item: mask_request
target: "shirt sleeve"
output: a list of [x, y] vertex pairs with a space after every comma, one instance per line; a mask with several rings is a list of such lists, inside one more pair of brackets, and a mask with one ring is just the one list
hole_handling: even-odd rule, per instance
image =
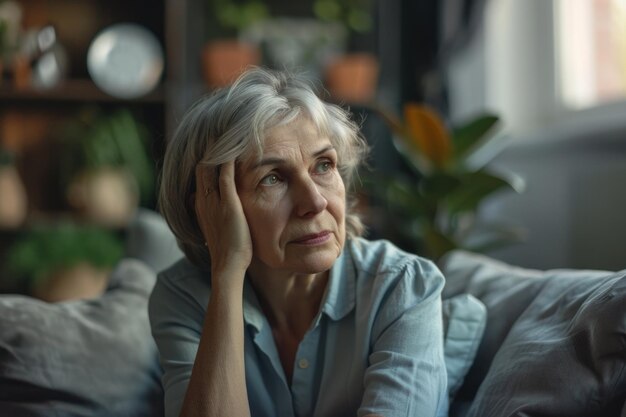
[[165, 275], [160, 275], [151, 295], [149, 305], [149, 312], [152, 334], [158, 348], [161, 365], [163, 369], [162, 383], [164, 390], [164, 399], [165, 417], [177, 417], [181, 409], [195, 359], [200, 340], [204, 315], [204, 310], [198, 302], [178, 281], [170, 279]]
[[441, 293], [444, 283], [444, 277], [434, 264], [416, 257], [414, 260], [393, 272], [391, 277], [384, 277], [384, 282], [391, 282], [390, 286], [384, 293], [373, 323], [371, 338], [372, 347], [368, 365], [364, 377], [364, 395], [358, 413], [359, 417], [369, 414], [375, 414], [387, 417], [421, 416], [425, 417], [446, 416], [448, 411], [447, 380], [443, 348], [443, 328], [441, 306]]

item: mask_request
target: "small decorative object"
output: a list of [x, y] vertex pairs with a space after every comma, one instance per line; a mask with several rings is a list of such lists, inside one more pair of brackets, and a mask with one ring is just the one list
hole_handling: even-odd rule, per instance
[[26, 218], [27, 214], [27, 197], [25, 188], [19, 175], [13, 163], [13, 157], [6, 151], [0, 147], [0, 229], [13, 229], [22, 225]]
[[429, 107], [409, 102], [404, 109], [404, 121], [391, 113], [380, 109], [375, 109], [386, 121], [395, 135], [395, 144], [413, 171], [413, 175], [389, 179], [372, 179], [372, 192], [385, 202], [392, 218], [394, 232], [407, 241], [415, 252], [437, 259], [450, 250], [460, 248], [481, 252], [521, 239], [520, 231], [509, 226], [477, 223], [476, 214], [481, 202], [498, 191], [504, 190], [523, 191], [524, 181], [510, 174], [506, 175], [495, 173], [484, 167], [485, 159], [481, 164], [471, 163], [478, 154], [486, 155], [489, 147], [495, 144], [494, 136], [489, 134], [498, 121], [497, 116], [485, 114], [458, 128], [449, 130], [436, 112]]
[[67, 126], [64, 135], [64, 145], [67, 149], [61, 162], [63, 180], [67, 188], [68, 201], [71, 206], [90, 220], [106, 226], [119, 227], [125, 226], [134, 214], [140, 201], [150, 202], [154, 191], [154, 167], [145, 149], [146, 135], [145, 127], [139, 124], [128, 110], [122, 109], [110, 115], [103, 114], [99, 109], [83, 109], [77, 119]]
[[109, 269], [121, 258], [123, 251], [123, 243], [115, 234], [93, 227], [79, 226], [69, 223], [62, 223], [54, 226], [41, 226], [27, 233], [9, 248], [4, 262], [6, 275], [14, 288], [19, 288], [29, 294], [46, 301], [51, 302], [90, 298], [94, 298], [100, 295], [106, 287]]
[[89, 73], [97, 86], [110, 95], [121, 98], [130, 99], [142, 96], [148, 93], [156, 87], [161, 77], [164, 66], [163, 52], [157, 38], [148, 30], [138, 25], [124, 23], [111, 26], [105, 29], [96, 36], [89, 47], [87, 58], [87, 65]]

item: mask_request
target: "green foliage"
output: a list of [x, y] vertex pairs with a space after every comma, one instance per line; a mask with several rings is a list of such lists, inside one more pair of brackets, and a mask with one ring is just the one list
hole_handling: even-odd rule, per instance
[[357, 33], [363, 33], [372, 29], [372, 20], [370, 11], [371, 3], [369, 0], [315, 0], [313, 6], [313, 11], [318, 18], [325, 21], [333, 21], [342, 23], [348, 29]]
[[13, 244], [6, 253], [5, 267], [9, 277], [15, 281], [25, 281], [33, 284], [43, 279], [51, 273], [86, 262], [97, 268], [106, 269], [112, 267], [122, 256], [123, 248], [122, 240], [113, 233], [96, 227], [80, 226], [70, 223], [62, 223], [54, 226], [38, 227], [28, 232]]
[[214, 15], [222, 27], [228, 29], [233, 29], [239, 31], [262, 19], [269, 17], [269, 10], [263, 1], [257, 0], [238, 1], [232, 0], [210, 0], [213, 5]]
[[[478, 224], [476, 215], [482, 202], [499, 192], [506, 191], [522, 192], [525, 182], [512, 174], [497, 173], [485, 168], [476, 168], [469, 165], [468, 160], [475, 154], [492, 145], [494, 137], [491, 133], [498, 122], [498, 117], [490, 114], [483, 115], [457, 128], [448, 129], [443, 122], [431, 109], [410, 103], [411, 112], [406, 112], [407, 120], [403, 121], [379, 108], [375, 109], [395, 132], [399, 151], [414, 174], [392, 178], [373, 177], [366, 182], [372, 195], [382, 201], [390, 215], [392, 232], [416, 252], [437, 260], [448, 251], [459, 248], [475, 251], [486, 251], [522, 239], [521, 230], [509, 225]], [[433, 148], [432, 143], [440, 143]]]
[[150, 201], [153, 196], [155, 184], [155, 177], [154, 166], [146, 150], [146, 144], [148, 136], [146, 127], [136, 120], [130, 111], [126, 109], [120, 109], [111, 114], [106, 114], [96, 108], [84, 108], [78, 116], [67, 125], [63, 134], [63, 143], [66, 149], [62, 163], [62, 179], [67, 184], [76, 175], [83, 171], [107, 167], [126, 167], [134, 177], [138, 184], [142, 202]]

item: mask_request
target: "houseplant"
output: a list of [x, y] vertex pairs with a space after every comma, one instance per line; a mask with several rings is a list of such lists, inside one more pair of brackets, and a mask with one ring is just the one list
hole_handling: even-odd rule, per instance
[[12, 283], [12, 290], [18, 289], [43, 300], [53, 302], [75, 299], [97, 297], [106, 287], [109, 269], [121, 258], [123, 251], [123, 242], [114, 233], [90, 226], [81, 226], [71, 223], [59, 223], [52, 226], [48, 225], [39, 226], [26, 233], [8, 248], [4, 262], [7, 279]]
[[202, 52], [202, 58], [203, 74], [206, 82], [210, 88], [217, 88], [230, 84], [247, 66], [259, 64], [261, 60], [261, 54], [259, 49], [256, 45], [242, 41], [237, 38], [241, 31], [252, 24], [269, 16], [269, 10], [262, 0], [246, 0], [242, 1], [230, 0], [210, 0], [210, 21], [215, 21], [219, 27], [219, 32], [216, 38], [209, 40], [205, 45]]
[[146, 151], [147, 130], [127, 109], [120, 109], [108, 114], [99, 109], [90, 107], [82, 110], [65, 128], [61, 142], [65, 148], [61, 165], [63, 171], [61, 177], [66, 189], [69, 204], [87, 218], [107, 226], [122, 227], [130, 220], [140, 202], [148, 203], [152, 200], [154, 191], [154, 166]]
[[494, 135], [490, 135], [498, 122], [498, 117], [487, 113], [456, 128], [448, 128], [438, 114], [431, 108], [415, 103], [407, 103], [404, 108], [404, 119], [398, 118], [391, 112], [378, 108], [373, 110], [381, 115], [393, 132], [396, 146], [406, 161], [411, 174], [392, 178], [373, 178], [369, 180], [371, 193], [383, 201], [390, 215], [390, 227], [415, 252], [437, 259], [450, 250], [460, 248], [481, 252], [520, 239], [521, 233], [516, 227], [478, 222], [476, 214], [481, 203], [497, 192], [505, 190], [520, 192], [524, 189], [524, 181], [510, 173], [497, 173], [484, 166], [485, 160], [480, 164], [472, 163], [473, 157], [480, 153], [486, 154], [487, 148], [494, 146]]
[[313, 11], [317, 18], [323, 21], [340, 23], [347, 31], [348, 40], [345, 52], [334, 57], [325, 64], [324, 75], [324, 82], [330, 93], [335, 99], [352, 103], [369, 103], [374, 99], [378, 80], [379, 66], [376, 56], [369, 50], [363, 46], [359, 39], [366, 38], [373, 28], [373, 21], [371, 13], [372, 4], [371, 0], [316, 0], [313, 4]]

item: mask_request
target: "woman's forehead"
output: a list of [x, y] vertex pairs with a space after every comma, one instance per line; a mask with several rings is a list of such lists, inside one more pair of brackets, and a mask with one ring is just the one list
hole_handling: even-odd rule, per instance
[[242, 157], [241, 161], [242, 168], [249, 169], [257, 166], [266, 162], [275, 162], [281, 159], [299, 158], [300, 157], [307, 158], [316, 156], [319, 152], [328, 150], [333, 148], [333, 145], [328, 137], [320, 133], [316, 126], [309, 120], [303, 119], [282, 125], [278, 125], [269, 130], [265, 136], [260, 149], [254, 151], [249, 154]]

